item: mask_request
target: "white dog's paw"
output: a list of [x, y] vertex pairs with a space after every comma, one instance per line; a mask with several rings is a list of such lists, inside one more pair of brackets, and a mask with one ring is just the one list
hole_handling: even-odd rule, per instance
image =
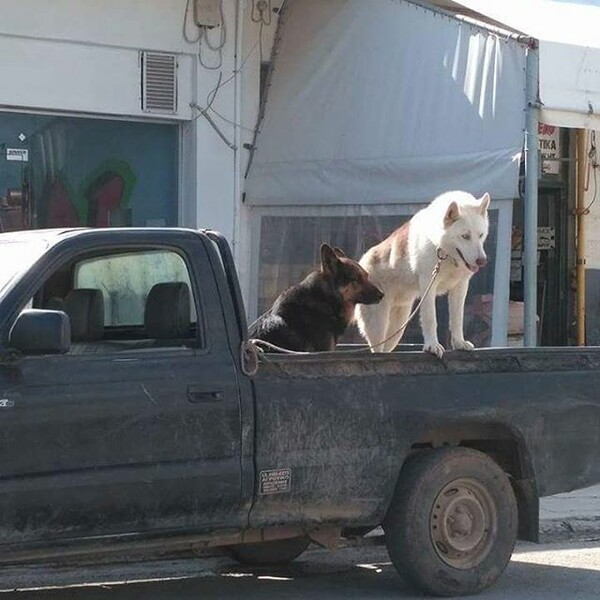
[[471, 351], [475, 349], [475, 347], [473, 343], [467, 340], [461, 339], [463, 340], [452, 340], [452, 348], [455, 350], [460, 350]]
[[434, 355], [438, 358], [442, 358], [445, 350], [443, 346], [437, 341], [432, 343], [426, 343], [423, 347], [423, 351], [428, 352]]

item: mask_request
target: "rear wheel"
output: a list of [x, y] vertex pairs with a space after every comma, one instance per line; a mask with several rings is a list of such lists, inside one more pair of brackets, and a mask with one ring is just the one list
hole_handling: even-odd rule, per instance
[[302, 536], [293, 538], [232, 546], [230, 549], [230, 553], [233, 558], [242, 564], [253, 565], [279, 565], [286, 564], [292, 561], [302, 554], [310, 542], [309, 536]]
[[411, 585], [430, 594], [445, 596], [476, 593], [494, 583], [506, 567], [515, 545], [518, 521], [517, 504], [509, 478], [495, 462], [483, 453], [465, 448], [443, 448], [424, 452], [410, 459], [403, 469], [384, 524], [386, 543], [393, 564], [402, 577]]

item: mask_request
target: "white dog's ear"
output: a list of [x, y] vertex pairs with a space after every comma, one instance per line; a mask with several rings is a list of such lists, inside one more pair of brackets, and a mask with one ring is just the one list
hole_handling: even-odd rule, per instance
[[460, 218], [460, 210], [457, 203], [454, 201], [449, 205], [444, 218], [444, 225], [447, 229], [449, 227]]
[[486, 192], [480, 199], [480, 211], [482, 215], [485, 215], [489, 207], [491, 200], [490, 196], [488, 192]]
[[336, 247], [333, 248], [333, 250], [335, 254], [338, 258], [346, 258], [346, 255], [344, 251], [340, 248], [336, 246]]
[[333, 249], [327, 243], [323, 243], [320, 249], [321, 263], [321, 267], [322, 271], [329, 274], [333, 274], [336, 270], [339, 261]]

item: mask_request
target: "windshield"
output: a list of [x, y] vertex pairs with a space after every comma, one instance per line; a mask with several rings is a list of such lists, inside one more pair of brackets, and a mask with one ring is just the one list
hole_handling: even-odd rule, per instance
[[42, 256], [48, 245], [45, 241], [39, 240], [32, 241], [32, 240], [23, 241], [13, 240], [0, 240], [0, 296], [6, 292], [8, 284], [22, 274]]

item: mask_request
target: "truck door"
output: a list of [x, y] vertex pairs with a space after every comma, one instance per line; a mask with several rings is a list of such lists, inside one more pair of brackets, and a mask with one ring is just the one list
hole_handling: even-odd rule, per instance
[[245, 516], [241, 501], [241, 429], [239, 392], [216, 286], [204, 247], [198, 237], [177, 245], [156, 243], [149, 234], [119, 232], [119, 246], [95, 243], [93, 251], [85, 248], [62, 257], [51, 270], [30, 273], [29, 293], [39, 281], [45, 282], [33, 295], [22, 296], [22, 307], [30, 296], [34, 307], [63, 309], [71, 319], [73, 344], [65, 355], [26, 356], [14, 363], [0, 366], [0, 448], [0, 527], [5, 541], [64, 536], [68, 537], [173, 530], [198, 531], [242, 525]]

